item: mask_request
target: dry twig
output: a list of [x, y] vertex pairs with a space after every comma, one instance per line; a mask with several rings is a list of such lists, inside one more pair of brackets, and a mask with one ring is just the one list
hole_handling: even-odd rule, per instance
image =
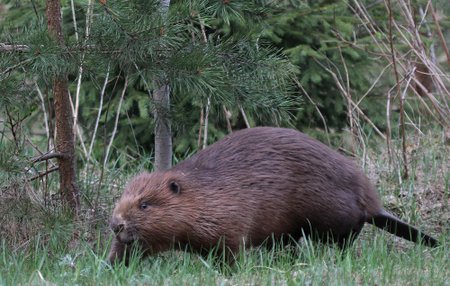
[[103, 164], [103, 168], [106, 168], [106, 166], [109, 156], [110, 152], [117, 130], [121, 107], [124, 99], [124, 96], [128, 87], [128, 76], [125, 76], [125, 80], [124, 85], [119, 102], [116, 113], [114, 128], [108, 145], [106, 151]]

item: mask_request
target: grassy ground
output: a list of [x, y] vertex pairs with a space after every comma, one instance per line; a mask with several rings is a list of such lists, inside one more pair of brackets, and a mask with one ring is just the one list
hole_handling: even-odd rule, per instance
[[431, 250], [420, 247], [412, 247], [400, 250], [386, 242], [388, 238], [377, 232], [370, 240], [361, 240], [350, 250], [343, 254], [333, 247], [303, 243], [290, 252], [285, 249], [270, 250], [251, 250], [241, 254], [233, 266], [222, 266], [211, 258], [203, 259], [195, 255], [187, 253], [171, 252], [139, 262], [136, 258], [129, 267], [120, 266], [114, 269], [105, 263], [104, 258], [105, 253], [103, 249], [92, 249], [90, 244], [83, 244], [75, 249], [69, 249], [55, 245], [43, 246], [38, 240], [30, 251], [12, 253], [5, 248], [1, 252], [1, 274], [0, 283], [6, 285], [29, 284], [82, 284], [167, 285], [337, 285], [445, 285], [449, 277], [449, 268], [448, 253], [445, 248]]
[[[347, 252], [342, 253], [334, 247], [302, 240], [296, 246], [248, 250], [240, 254], [233, 265], [223, 264], [212, 257], [202, 258], [194, 254], [173, 251], [142, 260], [137, 257], [132, 260], [129, 267], [121, 265], [113, 269], [105, 262], [110, 238], [107, 223], [112, 204], [128, 177], [137, 172], [138, 166], [128, 172], [118, 169], [105, 173], [102, 186], [98, 185], [98, 177], [91, 169], [80, 174], [84, 196], [83, 219], [75, 224], [51, 204], [44, 205], [40, 197], [42, 185], [23, 185], [10, 183], [10, 189], [2, 187], [0, 211], [1, 248], [0, 253], [0, 285], [30, 284], [35, 285], [45, 284], [116, 285], [344, 285], [450, 285], [450, 257], [448, 249], [449, 231], [449, 200], [450, 196], [449, 147], [438, 132], [429, 135], [410, 139], [408, 156], [411, 176], [407, 179], [402, 179], [395, 164], [389, 168], [384, 150], [366, 149], [361, 164], [377, 186], [387, 209], [438, 238], [443, 245], [435, 249], [426, 248], [395, 237], [369, 225], [365, 227], [359, 239]], [[55, 181], [49, 182], [50, 196]]]

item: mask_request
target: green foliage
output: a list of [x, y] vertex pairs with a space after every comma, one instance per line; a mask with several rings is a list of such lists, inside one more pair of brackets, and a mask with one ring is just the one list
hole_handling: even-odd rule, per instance
[[31, 115], [36, 112], [36, 102], [33, 97], [32, 83], [22, 75], [12, 74], [0, 78], [0, 94], [5, 95], [0, 97], [0, 127], [0, 182], [8, 182], [9, 179], [22, 176], [27, 166], [26, 148], [24, 147], [26, 127]]
[[[23, 110], [23, 106], [27, 103], [27, 101], [31, 100], [33, 96], [33, 87], [29, 81], [27, 82], [26, 78], [22, 75], [12, 74], [14, 75], [8, 75], [0, 78], [0, 94], [5, 95], [0, 97], [0, 110], [4, 111], [8, 108], [11, 110]], [[11, 59], [6, 59], [7, 62], [13, 62], [9, 60]], [[12, 95], [10, 96], [5, 96], [7, 95]]]
[[[198, 125], [201, 106], [205, 106], [207, 99], [211, 100], [211, 110], [221, 110], [222, 105], [231, 106], [241, 105], [249, 112], [258, 116], [262, 122], [279, 122], [289, 120], [291, 111], [297, 104], [292, 98], [292, 78], [297, 71], [295, 67], [277, 51], [257, 44], [251, 37], [228, 37], [223, 40], [202, 40], [201, 25], [212, 30], [218, 13], [232, 19], [236, 17], [237, 10], [214, 6], [206, 1], [192, 1], [192, 6], [188, 6], [182, 1], [171, 4], [169, 15], [163, 19], [157, 9], [159, 1], [149, 3], [148, 14], [137, 4], [114, 3], [106, 7], [100, 7], [88, 44], [103, 52], [86, 53], [86, 68], [90, 74], [95, 74], [95, 69], [104, 74], [104, 62], [111, 63], [113, 72], [131, 75], [132, 82], [124, 101], [122, 111], [128, 115], [119, 122], [119, 134], [115, 141], [120, 146], [127, 142], [137, 142], [137, 146], [152, 146], [153, 138], [148, 131], [153, 127], [149, 119], [153, 107], [151, 103], [147, 103], [154, 79], [164, 76], [172, 91], [173, 120], [182, 117], [180, 122], [174, 121], [174, 125], [184, 129], [181, 125]], [[112, 110], [118, 101], [117, 96], [122, 88], [118, 87], [113, 90], [116, 94], [107, 105]], [[110, 126], [114, 118], [114, 112], [110, 111], [101, 119]], [[186, 122], [186, 116], [179, 116], [193, 111], [198, 114]], [[194, 110], [184, 109], [181, 102], [190, 101]], [[195, 146], [195, 137], [189, 134], [191, 139], [190, 148]], [[250, 6], [243, 10], [247, 11], [256, 4], [250, 3], [242, 6]], [[130, 127], [133, 132], [123, 132]], [[183, 153], [187, 149], [176, 148]]]
[[[150, 97], [155, 79], [162, 79], [171, 86], [172, 94], [172, 117], [176, 136], [188, 136], [190, 143], [184, 148], [175, 148], [182, 154], [196, 147], [196, 131], [199, 127], [200, 111], [209, 99], [211, 103], [210, 130], [210, 141], [224, 135], [223, 105], [231, 110], [236, 107], [243, 107], [250, 117], [254, 116], [262, 124], [288, 122], [298, 106], [298, 101], [292, 95], [292, 79], [298, 71], [279, 51], [259, 42], [261, 14], [269, 10], [266, 4], [256, 1], [226, 3], [202, 0], [190, 1], [173, 1], [166, 16], [160, 10], [160, 1], [107, 1], [106, 5], [95, 3], [93, 7], [93, 20], [88, 39], [85, 34], [86, 2], [74, 0], [76, 24], [73, 21], [70, 6], [63, 5], [63, 30], [66, 42], [65, 47], [61, 48], [48, 37], [44, 12], [45, 2], [41, 1], [6, 6], [9, 12], [2, 21], [10, 25], [2, 31], [9, 37], [8, 43], [27, 44], [28, 50], [21, 53], [1, 53], [0, 70], [13, 66], [12, 74], [32, 79], [45, 93], [46, 104], [52, 101], [50, 78], [56, 74], [68, 74], [72, 98], [77, 92], [78, 67], [83, 66], [82, 84], [79, 93], [79, 123], [85, 132], [85, 138], [92, 137], [99, 104], [99, 96], [105, 74], [110, 71], [110, 82], [106, 88], [100, 121], [100, 130], [94, 149], [95, 159], [100, 160], [111, 135], [123, 87], [125, 76], [130, 80], [121, 109], [117, 135], [113, 143], [119, 149], [128, 148], [132, 153], [139, 152], [151, 153], [153, 142], [152, 102]], [[232, 32], [236, 27], [254, 26], [251, 32], [244, 33]], [[19, 16], [24, 11], [31, 13], [25, 20]], [[208, 38], [205, 42], [203, 37], [205, 31]], [[6, 95], [7, 100], [12, 100], [11, 95]], [[75, 32], [79, 35], [76, 41]]]
[[[113, 127], [125, 76], [129, 77], [129, 86], [123, 102], [115, 145], [119, 149], [130, 148], [141, 154], [140, 146], [145, 146], [146, 154], [151, 152], [153, 144], [152, 104], [149, 95], [152, 91], [154, 79], [164, 77], [172, 91], [172, 119], [176, 136], [188, 136], [188, 140], [175, 138], [176, 142], [191, 142], [177, 147], [178, 156], [196, 147], [201, 109], [211, 99], [210, 139], [214, 140], [223, 134], [226, 126], [222, 107], [226, 106], [232, 113], [232, 124], [239, 128], [240, 106], [245, 110], [250, 121], [259, 125], [277, 124], [288, 125], [293, 124], [299, 128], [322, 126], [322, 121], [312, 105], [306, 104], [299, 109], [301, 100], [292, 85], [292, 78], [297, 77], [324, 115], [328, 125], [340, 129], [347, 125], [347, 103], [328, 69], [337, 74], [341, 84], [345, 87], [348, 73], [350, 92], [355, 103], [369, 87], [368, 67], [372, 65], [366, 51], [354, 47], [351, 43], [370, 43], [369, 36], [359, 28], [359, 24], [346, 3], [338, 1], [315, 1], [311, 3], [304, 1], [233, 1], [229, 2], [199, 0], [186, 2], [182, 0], [172, 1], [168, 15], [164, 17], [159, 9], [160, 1], [108, 1], [106, 5], [94, 4], [94, 16], [89, 38], [85, 40], [85, 2], [74, 1], [79, 38], [78, 43], [74, 37], [74, 25], [70, 9], [64, 5], [63, 16], [66, 47], [62, 50], [48, 39], [42, 15], [43, 3], [36, 3], [36, 15], [25, 26], [11, 25], [8, 35], [14, 42], [27, 43], [31, 51], [1, 62], [2, 67], [18, 64], [41, 85], [50, 87], [48, 80], [55, 73], [69, 73], [72, 94], [76, 93], [76, 82], [79, 66], [83, 64], [83, 76], [80, 94], [80, 122], [89, 138], [94, 127], [103, 79], [109, 66], [111, 83], [106, 87], [105, 102], [102, 108], [101, 127], [108, 131], [99, 133], [101, 140], [94, 147], [94, 155], [100, 159]], [[382, 129], [384, 124], [384, 109], [380, 107], [376, 93], [371, 93], [361, 105], [365, 113]], [[32, 10], [30, 5], [24, 5], [19, 8], [9, 8], [13, 11]], [[9, 23], [23, 23], [14, 16]], [[86, 45], [87, 49], [80, 49], [80, 45]]]
[[[278, 5], [278, 10], [268, 19], [263, 36], [279, 47], [284, 49], [284, 53], [288, 56], [292, 63], [296, 64], [301, 70], [299, 78], [300, 82], [324, 115], [328, 125], [332, 127], [342, 128], [347, 125], [346, 110], [346, 101], [337, 87], [336, 81], [325, 68], [329, 69], [338, 75], [342, 85], [346, 87], [346, 72], [351, 80], [349, 84], [355, 102], [359, 100], [360, 96], [369, 88], [368, 67], [372, 63], [366, 51], [355, 48], [352, 44], [356, 41], [363, 41], [369, 36], [359, 33], [358, 28], [358, 20], [353, 15], [346, 2], [340, 1], [322, 1], [289, 1], [292, 3], [283, 2]], [[323, 123], [312, 104], [305, 105], [296, 115], [297, 121], [295, 126], [323, 127]], [[370, 110], [375, 113], [382, 111], [374, 108], [368, 108], [363, 111]], [[374, 101], [369, 98], [370, 106]]]

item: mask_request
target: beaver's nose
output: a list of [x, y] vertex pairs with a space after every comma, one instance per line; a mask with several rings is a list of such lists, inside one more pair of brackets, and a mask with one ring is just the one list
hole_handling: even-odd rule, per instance
[[110, 227], [112, 230], [116, 235], [120, 233], [124, 228], [124, 226], [125, 226], [123, 221], [118, 219], [119, 218], [113, 217], [110, 222]]

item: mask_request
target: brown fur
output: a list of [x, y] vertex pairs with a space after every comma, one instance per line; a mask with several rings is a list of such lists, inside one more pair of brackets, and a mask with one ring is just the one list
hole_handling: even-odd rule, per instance
[[[391, 217], [385, 216], [378, 196], [368, 179], [352, 161], [321, 143], [300, 132], [289, 129], [261, 127], [242, 130], [230, 135], [167, 171], [141, 174], [131, 180], [114, 210], [111, 225], [116, 234], [110, 254], [110, 261], [123, 258], [123, 254], [130, 242], [135, 241], [142, 246], [146, 255], [166, 250], [175, 244], [199, 252], [206, 251], [223, 240], [229, 251], [235, 252], [243, 245], [248, 246], [259, 245], [271, 238], [280, 239], [287, 234], [295, 239], [313, 232], [320, 238], [329, 237], [341, 245], [352, 239], [351, 234], [357, 235], [365, 222], [377, 217], [377, 226], [383, 227]], [[148, 206], [145, 210], [139, 207], [145, 202]]]

